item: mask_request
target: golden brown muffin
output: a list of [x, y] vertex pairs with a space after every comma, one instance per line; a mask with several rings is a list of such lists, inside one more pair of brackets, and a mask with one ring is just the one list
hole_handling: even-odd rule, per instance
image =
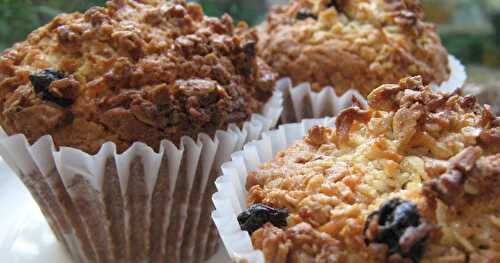
[[418, 0], [292, 0], [288, 5], [274, 6], [265, 22], [258, 27], [259, 40], [258, 51], [260, 56], [282, 76], [291, 77], [294, 83], [309, 82], [314, 90], [319, 91], [323, 86], [332, 85], [340, 95], [350, 88], [357, 89], [366, 97], [374, 87], [387, 83], [394, 83], [407, 76], [421, 75], [425, 83], [441, 83], [449, 78], [450, 71], [448, 65], [447, 51], [442, 45], [433, 25], [423, 21], [424, 15]]
[[8, 134], [22, 133], [32, 142], [46, 134], [52, 135], [56, 145], [75, 147], [94, 154], [105, 141], [113, 141], [121, 152], [135, 141], [141, 141], [157, 149], [162, 138], [177, 143], [182, 136], [196, 137], [201, 131], [213, 135], [216, 130], [225, 128], [229, 123], [241, 124], [253, 113], [258, 112], [273, 93], [275, 75], [271, 69], [256, 57], [257, 34], [243, 25], [234, 28], [232, 19], [226, 15], [219, 19], [205, 16], [199, 5], [181, 0], [166, 2], [162, 0], [114, 0], [108, 2], [105, 7], [93, 7], [84, 14], [78, 13], [60, 15], [48, 24], [30, 34], [27, 40], [2, 53], [0, 57], [0, 123]]
[[251, 232], [254, 247], [263, 251], [267, 262], [485, 262], [500, 262], [500, 118], [494, 116], [488, 106], [479, 106], [473, 97], [435, 93], [422, 85], [421, 77], [403, 79], [399, 85], [384, 85], [374, 90], [369, 97], [369, 110], [353, 108], [344, 111], [336, 118], [336, 128], [317, 126], [311, 128], [303, 140], [282, 151], [271, 161], [262, 165], [258, 170], [249, 174], [247, 184], [250, 209], [238, 216], [243, 229]]

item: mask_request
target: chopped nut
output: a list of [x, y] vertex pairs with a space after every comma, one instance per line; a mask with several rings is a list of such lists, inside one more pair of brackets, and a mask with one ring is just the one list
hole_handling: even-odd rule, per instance
[[430, 177], [435, 177], [440, 175], [446, 172], [448, 166], [448, 162], [427, 157], [424, 157], [425, 165], [425, 170]]
[[69, 76], [69, 77], [59, 80], [54, 81], [50, 84], [49, 88], [49, 92], [55, 96], [59, 98], [75, 101], [79, 94], [79, 82], [75, 80], [74, 76]]
[[499, 153], [500, 151], [500, 127], [496, 127], [486, 130], [484, 130], [479, 136], [479, 141], [481, 145], [482, 146], [490, 152], [493, 153]]
[[371, 112], [366, 110], [362, 110], [358, 108], [351, 108], [344, 110], [337, 116], [336, 121], [336, 131], [337, 129], [336, 145], [341, 146], [347, 144], [349, 140], [349, 136], [351, 129], [352, 125], [355, 121], [359, 121], [365, 123], [369, 121], [371, 117]]
[[430, 196], [436, 197], [440, 199], [444, 202], [449, 205], [453, 204], [454, 200], [460, 195], [463, 189], [463, 186], [476, 162], [479, 158], [482, 152], [481, 148], [477, 147], [469, 147], [450, 159], [447, 171], [438, 178], [426, 183], [424, 186], [424, 193]]
[[404, 108], [399, 109], [395, 114], [393, 120], [393, 131], [396, 138], [399, 142], [399, 147], [405, 147], [413, 137], [417, 130], [417, 123], [418, 121], [424, 113], [422, 105], [418, 104], [414, 104], [410, 109]]
[[310, 179], [308, 183], [307, 182], [306, 190], [311, 192], [315, 192], [319, 189], [321, 185], [324, 181], [324, 177], [323, 176], [318, 174]]
[[365, 152], [365, 155], [368, 159], [373, 160], [381, 160], [386, 159], [391, 160], [398, 163], [402, 161], [403, 157], [403, 156], [399, 154], [390, 148], [387, 140], [383, 138], [377, 138], [371, 145], [370, 149]]
[[403, 90], [399, 85], [393, 84], [385, 84], [376, 89], [372, 91], [368, 97], [368, 103], [371, 108], [375, 110], [390, 111], [396, 111], [399, 105], [395, 99], [395, 97], [399, 92]]
[[318, 147], [328, 142], [330, 138], [331, 134], [331, 129], [327, 128], [326, 127], [317, 125], [312, 127], [305, 138], [305, 142], [315, 147]]
[[470, 173], [470, 175], [468, 178], [468, 182], [469, 182], [482, 193], [494, 192], [500, 185], [500, 153], [495, 155], [491, 155], [486, 157], [482, 157], [477, 161], [475, 166]]
[[433, 226], [423, 221], [415, 204], [408, 201], [404, 201], [399, 199], [392, 199], [382, 205], [380, 209], [371, 214], [367, 219], [364, 230], [365, 240], [366, 244], [377, 243], [388, 245], [386, 255], [388, 262], [395, 262], [391, 260], [398, 258], [405, 261], [401, 262], [411, 262], [418, 263], [424, 254], [425, 244], [427, 237], [433, 229]]

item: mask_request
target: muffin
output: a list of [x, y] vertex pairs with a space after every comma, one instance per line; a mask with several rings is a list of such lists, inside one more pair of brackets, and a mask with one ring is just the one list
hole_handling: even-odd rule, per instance
[[366, 97], [374, 88], [386, 83], [394, 83], [405, 77], [417, 75], [421, 75], [424, 82], [440, 84], [449, 79], [450, 73], [447, 51], [442, 45], [433, 25], [425, 22], [421, 4], [416, 0], [398, 0], [394, 1], [372, 0], [293, 0], [288, 4], [273, 7], [265, 22], [258, 27], [259, 41], [258, 54], [283, 77], [290, 77], [296, 85], [303, 82], [310, 83], [313, 90], [319, 91], [325, 86], [333, 86], [337, 94], [342, 94], [350, 89], [356, 89]]
[[[344, 111], [335, 119], [335, 127], [314, 126], [306, 132], [305, 137], [277, 154], [272, 160], [263, 164], [247, 176], [247, 192], [248, 209], [239, 214], [238, 219], [241, 229], [250, 233], [253, 247], [263, 253], [266, 262], [500, 262], [500, 118], [493, 115], [489, 107], [476, 104], [474, 97], [437, 93], [424, 86], [419, 76], [400, 80], [399, 85], [384, 85], [374, 90], [368, 97], [369, 109], [352, 108]], [[293, 138], [293, 134], [287, 134], [286, 138]], [[287, 131], [297, 131], [292, 126]]]
[[56, 237], [76, 262], [201, 262], [215, 253], [218, 243], [217, 233], [210, 219], [210, 197], [215, 189], [214, 182], [222, 164], [247, 141], [257, 139], [261, 133], [275, 125], [282, 109], [280, 93], [274, 88], [276, 75], [256, 54], [257, 34], [243, 24], [234, 27], [231, 17], [212, 18], [205, 16], [199, 5], [182, 1], [151, 1], [113, 0], [104, 7], [94, 7], [84, 13], [63, 14], [29, 35], [28, 39], [3, 52], [0, 57], [0, 124], [5, 132], [0, 134], [0, 154], [21, 179], [39, 205]]
[[136, 141], [144, 142], [157, 150], [161, 140], [166, 139], [178, 143], [183, 135], [195, 138], [202, 132], [213, 136], [216, 130], [225, 129], [229, 123], [243, 124], [252, 113], [259, 112], [271, 96], [274, 86], [275, 74], [265, 63], [256, 57], [256, 33], [242, 24], [235, 28], [231, 17], [226, 15], [219, 19], [206, 17], [199, 5], [182, 1], [176, 1], [166, 4], [162, 0], [136, 1], [116, 1], [107, 2], [107, 7], [93, 7], [84, 14], [76, 13], [58, 16], [48, 24], [30, 34], [27, 40], [3, 52], [0, 57], [0, 124], [8, 134], [23, 133], [31, 143], [44, 135], [50, 134], [57, 146], [68, 146], [77, 148], [89, 153], [96, 153], [104, 142], [111, 141], [122, 151]]

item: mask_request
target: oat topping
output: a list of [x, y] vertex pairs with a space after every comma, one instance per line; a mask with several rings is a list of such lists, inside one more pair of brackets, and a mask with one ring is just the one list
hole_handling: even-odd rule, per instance
[[478, 105], [473, 99], [455, 94], [438, 94], [422, 84], [422, 78], [412, 77], [400, 81], [398, 85], [384, 85], [373, 91], [369, 97], [369, 109], [363, 110], [354, 108], [343, 112], [337, 119], [335, 128], [313, 126], [303, 140], [278, 153], [274, 159], [250, 174], [247, 184], [249, 204], [263, 203], [274, 208], [288, 210], [287, 225], [281, 229], [268, 223], [252, 233], [252, 241], [255, 247], [263, 251], [267, 262], [472, 262], [493, 262], [500, 261], [500, 153], [494, 151], [496, 146], [486, 146], [480, 137], [486, 134], [494, 134], [498, 126], [498, 119], [486, 107]]

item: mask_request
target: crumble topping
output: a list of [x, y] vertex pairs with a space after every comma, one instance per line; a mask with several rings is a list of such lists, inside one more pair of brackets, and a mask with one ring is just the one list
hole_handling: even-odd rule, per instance
[[[424, 86], [420, 77], [402, 79], [398, 85], [384, 85], [374, 90], [369, 97], [369, 108], [365, 110], [354, 108], [344, 111], [337, 119], [336, 128], [317, 126], [311, 128], [303, 140], [278, 153], [272, 161], [262, 164], [259, 169], [249, 174], [247, 183], [249, 204], [263, 204], [288, 211], [287, 226], [280, 228], [267, 224], [252, 233], [253, 246], [263, 251], [267, 262], [489, 262], [500, 260], [500, 153], [496, 145], [490, 146], [483, 145], [481, 135], [494, 134], [498, 126], [498, 120], [487, 107], [476, 104], [473, 98], [456, 94], [444, 94], [433, 92], [430, 87]], [[404, 205], [401, 211], [407, 211], [411, 217], [396, 213], [400, 203]], [[381, 237], [390, 233], [395, 237], [388, 239]]]

